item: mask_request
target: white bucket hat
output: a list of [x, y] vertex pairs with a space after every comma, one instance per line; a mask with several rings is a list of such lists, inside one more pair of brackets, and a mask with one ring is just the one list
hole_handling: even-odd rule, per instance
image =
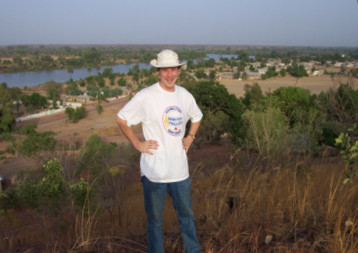
[[178, 55], [173, 51], [168, 49], [164, 49], [166, 50], [162, 50], [157, 56], [157, 59], [154, 59], [150, 61], [150, 64], [155, 67], [158, 68], [172, 67], [176, 67], [183, 66], [184, 69], [186, 67], [186, 63], [184, 62], [180, 63], [178, 57]]

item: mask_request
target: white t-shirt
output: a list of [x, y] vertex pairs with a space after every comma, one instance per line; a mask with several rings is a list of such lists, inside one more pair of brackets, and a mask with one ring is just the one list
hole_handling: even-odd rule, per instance
[[136, 94], [118, 113], [119, 117], [127, 121], [128, 127], [141, 123], [145, 140], [156, 140], [159, 145], [157, 150], [153, 150], [154, 156], [142, 152], [140, 162], [141, 174], [145, 176], [151, 181], [165, 183], [181, 181], [189, 177], [188, 163], [186, 153], [183, 147], [182, 142], [185, 132], [186, 125], [189, 119], [192, 123], [200, 121], [203, 115], [196, 103], [195, 99], [185, 88], [175, 85], [175, 92], [168, 92], [160, 87], [159, 83], [156, 83], [151, 86], [143, 89]]

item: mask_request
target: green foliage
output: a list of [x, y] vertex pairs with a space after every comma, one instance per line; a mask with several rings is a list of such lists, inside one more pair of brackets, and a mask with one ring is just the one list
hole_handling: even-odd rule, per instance
[[288, 119], [281, 112], [278, 108], [269, 107], [266, 111], [261, 112], [257, 112], [248, 110], [243, 114], [243, 118], [248, 131], [247, 130], [246, 140], [250, 147], [254, 148], [258, 152], [265, 157], [269, 157], [273, 159], [279, 159], [290, 152], [290, 145], [288, 136], [289, 130]]
[[53, 215], [57, 215], [65, 204], [68, 203], [68, 200], [72, 200], [74, 204], [82, 208], [85, 202], [91, 200], [95, 194], [90, 188], [89, 183], [82, 179], [78, 182], [69, 186], [69, 184], [62, 175], [64, 169], [57, 158], [50, 160], [43, 165], [43, 173], [39, 180], [27, 179], [27, 178], [20, 180], [17, 188], [8, 189], [0, 198], [0, 209], [2, 208], [7, 209], [22, 206], [29, 207], [40, 212], [44, 212]]
[[42, 96], [38, 93], [35, 92], [30, 95], [24, 94], [23, 93], [20, 97], [20, 99], [22, 103], [26, 108], [30, 110], [39, 109], [43, 108], [47, 106], [47, 98]]
[[[216, 114], [220, 111], [227, 115], [229, 118], [229, 124], [222, 124], [227, 128], [223, 129], [219, 129], [218, 133], [222, 132], [227, 133], [231, 136], [233, 140], [237, 143], [243, 138], [245, 131], [242, 127], [242, 121], [243, 105], [241, 101], [237, 99], [234, 95], [229, 93], [225, 87], [217, 82], [209, 81], [202, 81], [194, 84], [190, 87], [188, 87], [189, 90], [193, 95], [196, 99], [197, 103], [203, 112], [204, 118], [210, 114], [210, 117], [216, 115], [222, 119], [222, 114]], [[204, 123], [201, 129], [208, 127]]]
[[120, 77], [117, 82], [118, 86], [122, 86], [123, 87], [127, 85], [127, 84], [126, 80], [122, 77]]
[[203, 71], [205, 70], [199, 69], [201, 70], [197, 70], [195, 73], [195, 75], [198, 79], [202, 79], [207, 78], [207, 76], [205, 72]]
[[96, 111], [99, 113], [97, 114], [101, 114], [103, 111], [103, 106], [101, 104], [97, 103], [96, 106]]
[[216, 78], [216, 71], [215, 70], [211, 70], [209, 74], [210, 81], [211, 80], [215, 80]]
[[252, 86], [248, 84], [245, 84], [244, 89], [245, 93], [243, 98], [242, 101], [243, 103], [248, 109], [253, 108], [254, 104], [256, 104], [260, 102], [264, 97], [262, 90], [258, 83], [254, 83]]
[[102, 75], [103, 77], [107, 77], [107, 78], [112, 74], [113, 70], [111, 67], [105, 67], [103, 70]]
[[324, 116], [321, 110], [315, 107], [311, 107], [306, 110], [295, 110], [295, 117], [296, 121], [295, 123], [290, 131], [291, 139], [292, 137], [293, 147], [294, 151], [299, 151], [297, 152], [303, 153], [315, 151], [317, 147], [320, 143], [322, 139], [322, 122], [324, 122]]
[[65, 113], [68, 115], [68, 119], [73, 123], [77, 123], [80, 119], [85, 118], [86, 114], [86, 110], [84, 106], [80, 106], [82, 107], [78, 107], [75, 109], [71, 108], [73, 107], [68, 107], [65, 109]]
[[22, 134], [26, 135], [26, 139], [19, 143], [15, 144], [16, 148], [19, 152], [28, 156], [35, 156], [39, 155], [40, 152], [45, 151], [54, 151], [56, 146], [58, 142], [57, 141], [54, 137], [55, 133], [51, 131], [46, 131], [38, 133], [35, 129], [38, 127], [34, 124], [31, 124], [24, 127], [21, 132]]
[[308, 76], [308, 74], [304, 66], [305, 65], [298, 65], [297, 63], [293, 63], [292, 65], [287, 67], [287, 72], [292, 76], [299, 78], [306, 76]]
[[282, 77], [285, 77], [287, 74], [286, 69], [282, 68], [279, 72]]
[[308, 90], [298, 87], [280, 87], [273, 92], [272, 95], [278, 97], [280, 110], [287, 116], [289, 120], [291, 125], [295, 123], [298, 119], [297, 118], [297, 113], [303, 111], [307, 111], [310, 106], [312, 106], [310, 97], [310, 93]]
[[87, 90], [86, 91], [89, 96], [96, 97], [100, 94], [100, 90], [96, 85], [90, 84], [87, 86]]
[[13, 131], [15, 129], [16, 125], [16, 119], [14, 114], [11, 108], [10, 107], [2, 106], [0, 104], [0, 134], [4, 133], [8, 133]]
[[31, 180], [26, 179], [20, 182], [20, 184], [17, 190], [18, 197], [24, 205], [40, 211], [48, 210], [52, 214], [58, 214], [66, 199], [67, 195], [66, 181], [64, 179], [62, 175], [63, 168], [57, 159], [53, 159], [44, 164], [43, 171], [44, 175], [41, 180], [36, 182]]
[[92, 48], [83, 52], [82, 58], [87, 64], [95, 66], [100, 63], [101, 58], [101, 54], [96, 48]]
[[69, 95], [76, 96], [83, 94], [83, 92], [78, 88], [77, 83], [76, 83], [72, 81], [71, 82], [70, 81], [65, 89], [65, 94]]
[[116, 145], [113, 143], [108, 143], [104, 141], [97, 135], [91, 135], [85, 145], [81, 152], [81, 159], [79, 167], [79, 172], [85, 171], [89, 171], [93, 175], [98, 175], [103, 169], [107, 167], [110, 159], [114, 153]]
[[268, 67], [268, 69], [266, 73], [261, 76], [263, 80], [277, 76], [279, 74], [276, 71], [276, 67], [274, 66], [270, 67]]
[[357, 169], [358, 161], [358, 129], [357, 124], [353, 124], [353, 127], [349, 128], [346, 133], [341, 133], [336, 140], [336, 146], [341, 149], [341, 153], [348, 168], [347, 167], [348, 170], [346, 174], [346, 178], [343, 183], [351, 182], [352, 184], [352, 179], [356, 177], [358, 177], [358, 167]]
[[203, 118], [201, 124], [200, 134], [198, 140], [199, 144], [201, 142], [218, 144], [221, 140], [221, 136], [229, 129], [230, 124], [230, 120], [229, 116], [222, 111], [213, 112], [209, 111], [208, 110], [206, 114]]
[[87, 182], [82, 178], [81, 177], [80, 181], [70, 186], [70, 191], [71, 197], [75, 205], [79, 206], [80, 207], [84, 207], [85, 203], [89, 201], [93, 198], [94, 194], [94, 193], [90, 186], [88, 182]]
[[49, 81], [44, 84], [45, 88], [46, 86], [46, 90], [48, 98], [48, 99], [52, 100], [57, 101], [60, 99], [60, 95], [62, 94], [62, 83], [58, 83], [53, 81]]
[[105, 81], [103, 77], [104, 76], [98, 75], [94, 77], [99, 87], [104, 87], [105, 85]]
[[331, 89], [326, 92], [319, 95], [318, 99], [320, 106], [327, 116], [327, 121], [331, 122], [327, 131], [331, 132], [337, 136], [341, 132], [346, 132], [354, 123], [358, 122], [358, 91], [353, 89], [352, 85], [346, 84], [342, 84], [336, 89]]

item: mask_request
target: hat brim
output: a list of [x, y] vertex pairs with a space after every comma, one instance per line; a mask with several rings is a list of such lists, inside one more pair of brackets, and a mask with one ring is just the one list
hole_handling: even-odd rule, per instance
[[160, 68], [175, 67], [180, 67], [184, 69], [186, 68], [186, 62], [184, 62], [177, 64], [167, 64], [159, 65], [157, 61], [157, 59], [154, 59], [150, 61], [150, 63], [153, 67]]

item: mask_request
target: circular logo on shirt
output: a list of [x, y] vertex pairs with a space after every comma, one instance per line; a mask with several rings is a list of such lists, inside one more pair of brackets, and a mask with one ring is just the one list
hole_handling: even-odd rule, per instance
[[166, 108], [163, 114], [162, 120], [164, 128], [165, 128], [166, 132], [173, 136], [178, 136], [181, 134], [183, 126], [183, 116], [182, 112], [180, 108], [176, 106], [171, 106], [167, 108]]

